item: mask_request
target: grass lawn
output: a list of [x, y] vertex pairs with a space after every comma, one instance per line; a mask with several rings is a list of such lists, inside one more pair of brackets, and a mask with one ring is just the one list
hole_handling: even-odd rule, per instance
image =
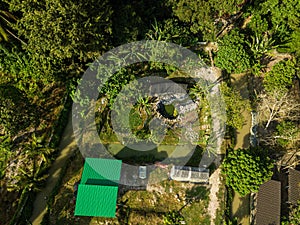
[[210, 224], [210, 220], [207, 214], [206, 209], [208, 205], [208, 190], [206, 187], [199, 185], [184, 183], [173, 181], [164, 181], [160, 183], [150, 186], [148, 191], [128, 191], [122, 198], [122, 202], [127, 201], [126, 206], [129, 210], [128, 220], [130, 224], [163, 224], [163, 217], [165, 213], [175, 210], [176, 211], [180, 211], [187, 223], [195, 225], [200, 224]]

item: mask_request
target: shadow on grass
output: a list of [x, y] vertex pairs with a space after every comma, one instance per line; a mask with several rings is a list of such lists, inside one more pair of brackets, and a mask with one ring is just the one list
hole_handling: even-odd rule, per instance
[[194, 201], [199, 202], [201, 200], [208, 200], [209, 198], [209, 191], [206, 187], [202, 186], [194, 186], [190, 189], [186, 190], [186, 199], [188, 199], [188, 201]]
[[143, 163], [147, 164], [151, 163], [152, 164], [156, 161], [161, 161], [166, 159], [167, 157], [168, 159], [168, 155], [166, 151], [158, 151], [157, 147], [153, 149], [148, 151], [138, 151], [131, 149], [127, 147], [125, 147], [114, 156], [118, 159], [121, 159], [124, 163], [133, 164], [141, 164]]

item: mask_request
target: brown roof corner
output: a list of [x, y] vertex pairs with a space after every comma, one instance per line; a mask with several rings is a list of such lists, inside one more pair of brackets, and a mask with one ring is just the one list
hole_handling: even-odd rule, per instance
[[261, 185], [258, 194], [257, 203], [256, 224], [259, 225], [280, 225], [281, 202], [281, 184], [279, 181], [271, 180]]
[[289, 171], [288, 180], [289, 184], [288, 199], [291, 204], [296, 204], [300, 199], [300, 171], [295, 170], [290, 168]]

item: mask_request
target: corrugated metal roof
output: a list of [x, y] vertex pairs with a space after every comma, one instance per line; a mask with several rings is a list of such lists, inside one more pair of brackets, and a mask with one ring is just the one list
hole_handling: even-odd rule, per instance
[[279, 181], [271, 180], [261, 185], [258, 194], [257, 204], [256, 223], [258, 225], [280, 225], [281, 201], [281, 184]]
[[198, 183], [207, 183], [209, 180], [209, 170], [204, 168], [192, 167], [173, 166], [170, 173], [170, 178], [174, 180], [181, 181], [185, 181]]
[[120, 175], [121, 171], [122, 161], [118, 160], [95, 158], [86, 158], [83, 171], [81, 180], [81, 184], [78, 186], [78, 190], [76, 199], [75, 214], [77, 216], [86, 216], [109, 217], [115, 217], [117, 197], [118, 191], [118, 183], [120, 179]]
[[114, 182], [117, 184], [120, 178], [120, 174], [122, 163], [122, 161], [118, 160], [109, 159], [95, 158], [86, 158], [85, 161], [83, 173], [82, 172], [81, 184], [85, 184], [106, 185], [115, 185]]
[[300, 171], [298, 171], [294, 169], [289, 169], [289, 189], [288, 198], [290, 203], [295, 204], [300, 200]]
[[80, 184], [78, 188], [78, 192], [76, 201], [75, 216], [85, 216], [106, 217], [115, 217], [118, 188], [117, 186], [108, 186], [88, 185], [84, 185]]

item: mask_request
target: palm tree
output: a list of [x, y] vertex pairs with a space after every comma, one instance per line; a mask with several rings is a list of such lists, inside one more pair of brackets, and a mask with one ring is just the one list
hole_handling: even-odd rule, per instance
[[22, 164], [26, 165], [26, 167], [18, 167], [19, 174], [12, 179], [17, 180], [16, 184], [18, 185], [10, 189], [16, 188], [20, 190], [24, 188], [28, 188], [33, 191], [37, 191], [41, 185], [47, 178], [47, 174], [44, 173], [48, 166], [50, 162], [49, 157], [51, 153], [53, 153], [54, 149], [44, 146], [41, 138], [37, 138], [33, 133], [30, 143], [26, 144], [23, 149], [25, 156], [23, 160]]

